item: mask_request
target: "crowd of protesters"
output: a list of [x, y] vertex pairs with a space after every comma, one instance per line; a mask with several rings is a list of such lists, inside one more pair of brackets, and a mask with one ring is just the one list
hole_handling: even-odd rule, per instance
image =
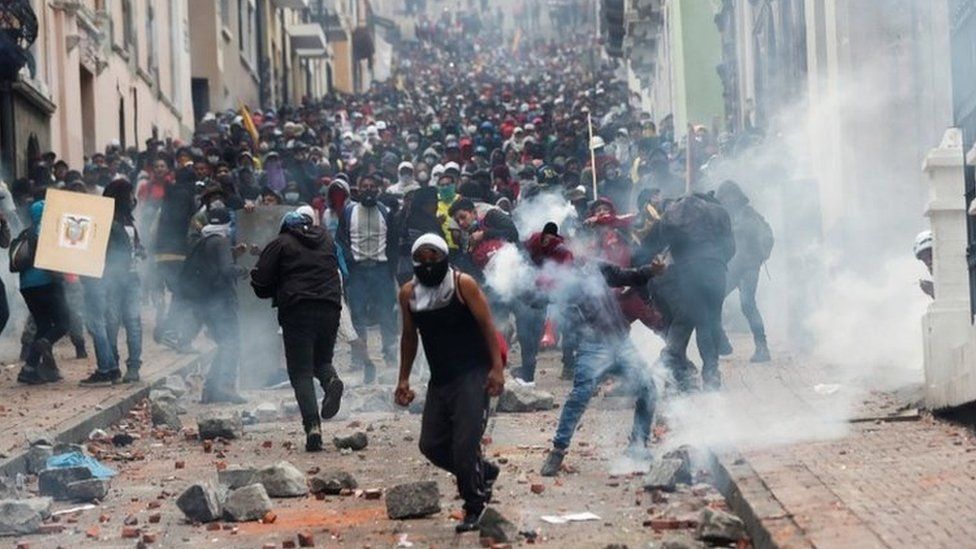
[[[378, 369], [400, 370], [396, 401], [406, 406], [413, 398], [409, 377], [422, 338], [430, 375], [421, 449], [433, 462], [458, 475], [469, 527], [481, 513], [498, 470], [477, 453], [489, 394], [499, 394], [505, 381], [500, 374], [508, 343], [518, 343], [520, 360], [512, 372], [515, 384], [533, 385], [540, 341], [558, 332], [564, 378], [574, 382], [541, 474], [556, 475], [578, 423], [599, 382], [608, 374], [622, 378], [637, 397], [628, 453], [645, 457], [658, 392], [647, 365], [630, 340], [630, 324], [641, 321], [667, 341], [661, 358], [678, 390], [694, 390], [697, 372], [685, 352], [694, 331], [702, 359], [702, 386], [720, 388], [719, 355], [731, 351], [720, 322], [724, 298], [736, 288], [756, 341], [755, 361], [769, 360], [762, 319], [754, 301], [760, 267], [772, 251], [772, 233], [738, 186], [701, 178], [700, 165], [722, 150], [706, 128], [696, 126], [680, 144], [670, 117], [656, 122], [629, 106], [627, 87], [613, 77], [613, 67], [591, 54], [588, 38], [567, 36], [562, 42], [507, 38], [490, 28], [473, 35], [465, 25], [430, 21], [417, 31], [418, 41], [401, 48], [393, 78], [360, 95], [310, 99], [300, 106], [208, 113], [189, 142], [148, 140], [142, 150], [113, 143], [77, 170], [49, 154], [38, 160], [29, 177], [12, 182], [0, 221], [0, 246], [10, 246], [31, 320], [25, 332], [21, 383], [40, 384], [61, 379], [51, 347], [71, 333], [79, 354], [85, 352], [82, 325], [92, 339], [97, 368], [82, 384], [138, 381], [142, 344], [142, 304], [154, 306], [154, 340], [187, 353], [204, 327], [218, 347], [204, 387], [204, 402], [243, 402], [236, 382], [240, 348], [237, 281], [249, 275], [235, 260], [243, 253], [261, 255], [249, 279], [255, 293], [277, 307], [288, 373], [300, 407], [308, 451], [321, 450], [321, 419], [336, 415], [344, 385], [332, 363], [337, 334], [348, 310], [352, 368], [366, 384], [376, 382]], [[35, 244], [48, 188], [112, 197], [115, 208], [104, 277], [97, 279], [59, 275], [18, 259]], [[277, 238], [261, 250], [236, 239], [237, 219], [271, 205], [289, 207]], [[492, 283], [493, 262], [512, 249], [533, 275], [507, 288]], [[116, 341], [122, 328], [126, 333], [125, 373]], [[369, 330], [378, 325], [380, 348], [371, 353]], [[326, 392], [321, 410], [316, 402], [315, 379]]]

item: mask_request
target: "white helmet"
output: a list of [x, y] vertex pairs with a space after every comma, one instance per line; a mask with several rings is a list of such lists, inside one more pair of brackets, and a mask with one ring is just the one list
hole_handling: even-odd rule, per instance
[[931, 230], [925, 230], [918, 234], [913, 245], [913, 251], [916, 258], [919, 258], [922, 252], [927, 250], [931, 250], [933, 246], [933, 238]]
[[594, 136], [591, 140], [590, 144], [590, 148], [596, 150], [604, 147], [605, 143], [602, 137], [598, 136]]

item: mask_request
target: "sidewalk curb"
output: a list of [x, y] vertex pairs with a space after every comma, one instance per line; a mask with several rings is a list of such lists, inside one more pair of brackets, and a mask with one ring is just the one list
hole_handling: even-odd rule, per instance
[[741, 518], [751, 539], [754, 548], [759, 549], [784, 547], [797, 548], [813, 548], [814, 546], [801, 529], [749, 464], [739, 453], [734, 451], [720, 452], [708, 451], [708, 458], [715, 485], [724, 496], [731, 510]]
[[[57, 443], [84, 443], [92, 430], [106, 428], [121, 419], [138, 403], [149, 396], [150, 391], [168, 376], [177, 375], [183, 377], [196, 371], [212, 359], [213, 350], [209, 350], [188, 358], [185, 363], [173, 370], [161, 373], [154, 380], [138, 384], [137, 389], [114, 398], [101, 409], [82, 417], [78, 421], [59, 432], [49, 433]], [[27, 448], [18, 454], [0, 461], [0, 477], [12, 477], [19, 473], [27, 475]]]

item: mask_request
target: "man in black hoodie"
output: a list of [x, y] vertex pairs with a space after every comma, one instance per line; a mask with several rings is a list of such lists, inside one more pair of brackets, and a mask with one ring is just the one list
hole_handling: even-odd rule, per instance
[[178, 286], [179, 279], [188, 250], [187, 232], [196, 209], [193, 167], [183, 167], [177, 173], [175, 183], [167, 187], [160, 208], [154, 248], [156, 264], [156, 276], [160, 277], [162, 283], [172, 294], [168, 310], [165, 304], [165, 295], [161, 296], [157, 309], [154, 339], [176, 348], [185, 349], [189, 347], [191, 337], [196, 335], [196, 330], [190, 336], [186, 328], [189, 305], [182, 300]]
[[[251, 273], [251, 284], [258, 298], [271, 298], [273, 307], [278, 308], [278, 318], [282, 331], [288, 373], [299, 406], [306, 435], [306, 451], [313, 452], [322, 450], [321, 418], [330, 420], [339, 410], [343, 384], [331, 363], [340, 319], [342, 291], [334, 243], [325, 229], [315, 226], [311, 217], [296, 211], [285, 215], [279, 236], [265, 247]], [[317, 405], [313, 378], [318, 379], [325, 393], [320, 411]]]

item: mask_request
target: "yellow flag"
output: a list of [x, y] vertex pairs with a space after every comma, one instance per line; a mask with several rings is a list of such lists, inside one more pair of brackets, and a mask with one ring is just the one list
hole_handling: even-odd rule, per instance
[[240, 105], [240, 112], [245, 130], [249, 133], [252, 138], [254, 145], [256, 146], [259, 140], [259, 135], [251, 114], [246, 105], [241, 100]]

